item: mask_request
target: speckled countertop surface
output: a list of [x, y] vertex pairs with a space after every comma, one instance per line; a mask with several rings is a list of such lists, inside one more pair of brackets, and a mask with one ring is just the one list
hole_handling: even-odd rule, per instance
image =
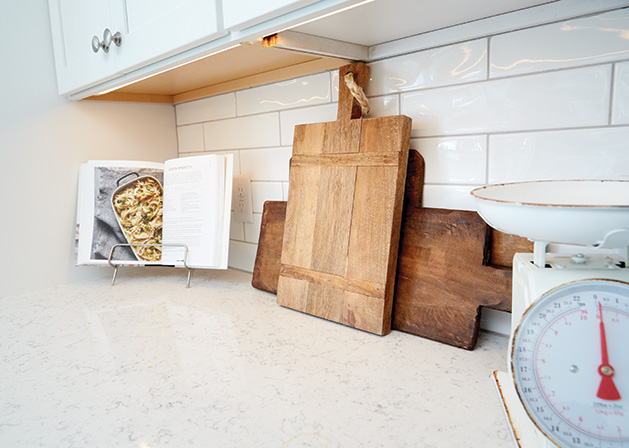
[[383, 338], [277, 306], [274, 296], [250, 287], [251, 274], [235, 271], [193, 273], [191, 288], [186, 289], [183, 270], [121, 269], [115, 287], [105, 280], [62, 286], [18, 296], [0, 298], [0, 447], [264, 447], [514, 447], [490, 374], [495, 369], [505, 370], [507, 338], [482, 332], [476, 350], [466, 351], [395, 331]]

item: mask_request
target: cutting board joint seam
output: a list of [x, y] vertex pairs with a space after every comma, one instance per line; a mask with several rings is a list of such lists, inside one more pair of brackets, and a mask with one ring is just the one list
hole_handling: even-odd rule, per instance
[[280, 267], [280, 276], [300, 280], [306, 280], [311, 283], [323, 285], [334, 289], [338, 289], [381, 300], [385, 300], [385, 286], [381, 284], [362, 279], [350, 278], [296, 266], [287, 265], [282, 263]]

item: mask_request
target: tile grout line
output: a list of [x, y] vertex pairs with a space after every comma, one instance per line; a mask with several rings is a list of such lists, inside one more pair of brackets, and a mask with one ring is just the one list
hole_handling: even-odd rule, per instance
[[613, 125], [613, 108], [614, 104], [615, 86], [616, 71], [617, 67], [616, 63], [613, 63], [611, 69], [611, 74], [610, 93], [609, 110], [608, 123], [609, 127]]
[[491, 73], [491, 43], [493, 36], [489, 36], [485, 39], [487, 39], [486, 50], [487, 54], [486, 69], [486, 80], [492, 79], [490, 75]]
[[613, 124], [610, 125], [606, 123], [604, 124], [586, 125], [571, 127], [539, 128], [533, 128], [514, 130], [507, 130], [503, 131], [495, 130], [486, 130], [474, 132], [457, 134], [447, 134], [421, 135], [411, 135], [411, 139], [443, 139], [454, 138], [477, 137], [482, 136], [487, 134], [492, 135], [507, 135], [520, 134], [539, 133], [562, 132], [596, 130], [616, 129], [629, 128], [629, 123]]

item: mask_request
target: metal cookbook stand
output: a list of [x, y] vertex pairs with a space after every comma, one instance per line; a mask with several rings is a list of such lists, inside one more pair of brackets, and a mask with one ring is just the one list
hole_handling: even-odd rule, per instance
[[114, 286], [117, 275], [119, 266], [124, 264], [116, 264], [112, 263], [112, 259], [114, 252], [117, 247], [146, 247], [150, 246], [155, 247], [179, 247], [184, 249], [184, 253], [183, 264], [187, 271], [187, 281], [186, 288], [190, 288], [190, 283], [192, 268], [189, 267], [187, 263], [188, 253], [188, 246], [185, 244], [115, 244], [111, 249], [108, 260], [109, 265], [114, 268], [114, 271], [112, 281], [112, 286]]

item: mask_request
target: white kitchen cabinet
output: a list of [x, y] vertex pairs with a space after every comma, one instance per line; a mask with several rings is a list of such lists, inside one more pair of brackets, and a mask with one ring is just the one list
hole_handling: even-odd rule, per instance
[[227, 30], [243, 29], [260, 23], [267, 20], [309, 5], [317, 2], [319, 0], [267, 0], [263, 1], [257, 0], [228, 0], [223, 2], [224, 25]]
[[[225, 35], [219, 24], [216, 0], [105, 0], [98, 2], [94, 0], [49, 0], [58, 83], [60, 94], [68, 94], [105, 81], [119, 75]], [[92, 40], [95, 35], [102, 42], [105, 29], [121, 33], [121, 46], [112, 44], [107, 53], [101, 49], [95, 53], [92, 48]]]
[[92, 36], [97, 35], [101, 39], [105, 28], [116, 28], [119, 24], [112, 23], [109, 5], [100, 1], [92, 0], [50, 0], [49, 3], [59, 94], [65, 94], [80, 87], [89, 85], [101, 80], [106, 80], [116, 75], [115, 56], [114, 52], [94, 54], [91, 45]]
[[124, 45], [118, 55], [117, 64], [120, 70], [129, 71], [137, 67], [215, 39], [226, 34], [219, 26], [217, 10], [217, 0], [115, 0], [116, 6], [121, 9], [126, 18], [125, 28], [127, 33]]

